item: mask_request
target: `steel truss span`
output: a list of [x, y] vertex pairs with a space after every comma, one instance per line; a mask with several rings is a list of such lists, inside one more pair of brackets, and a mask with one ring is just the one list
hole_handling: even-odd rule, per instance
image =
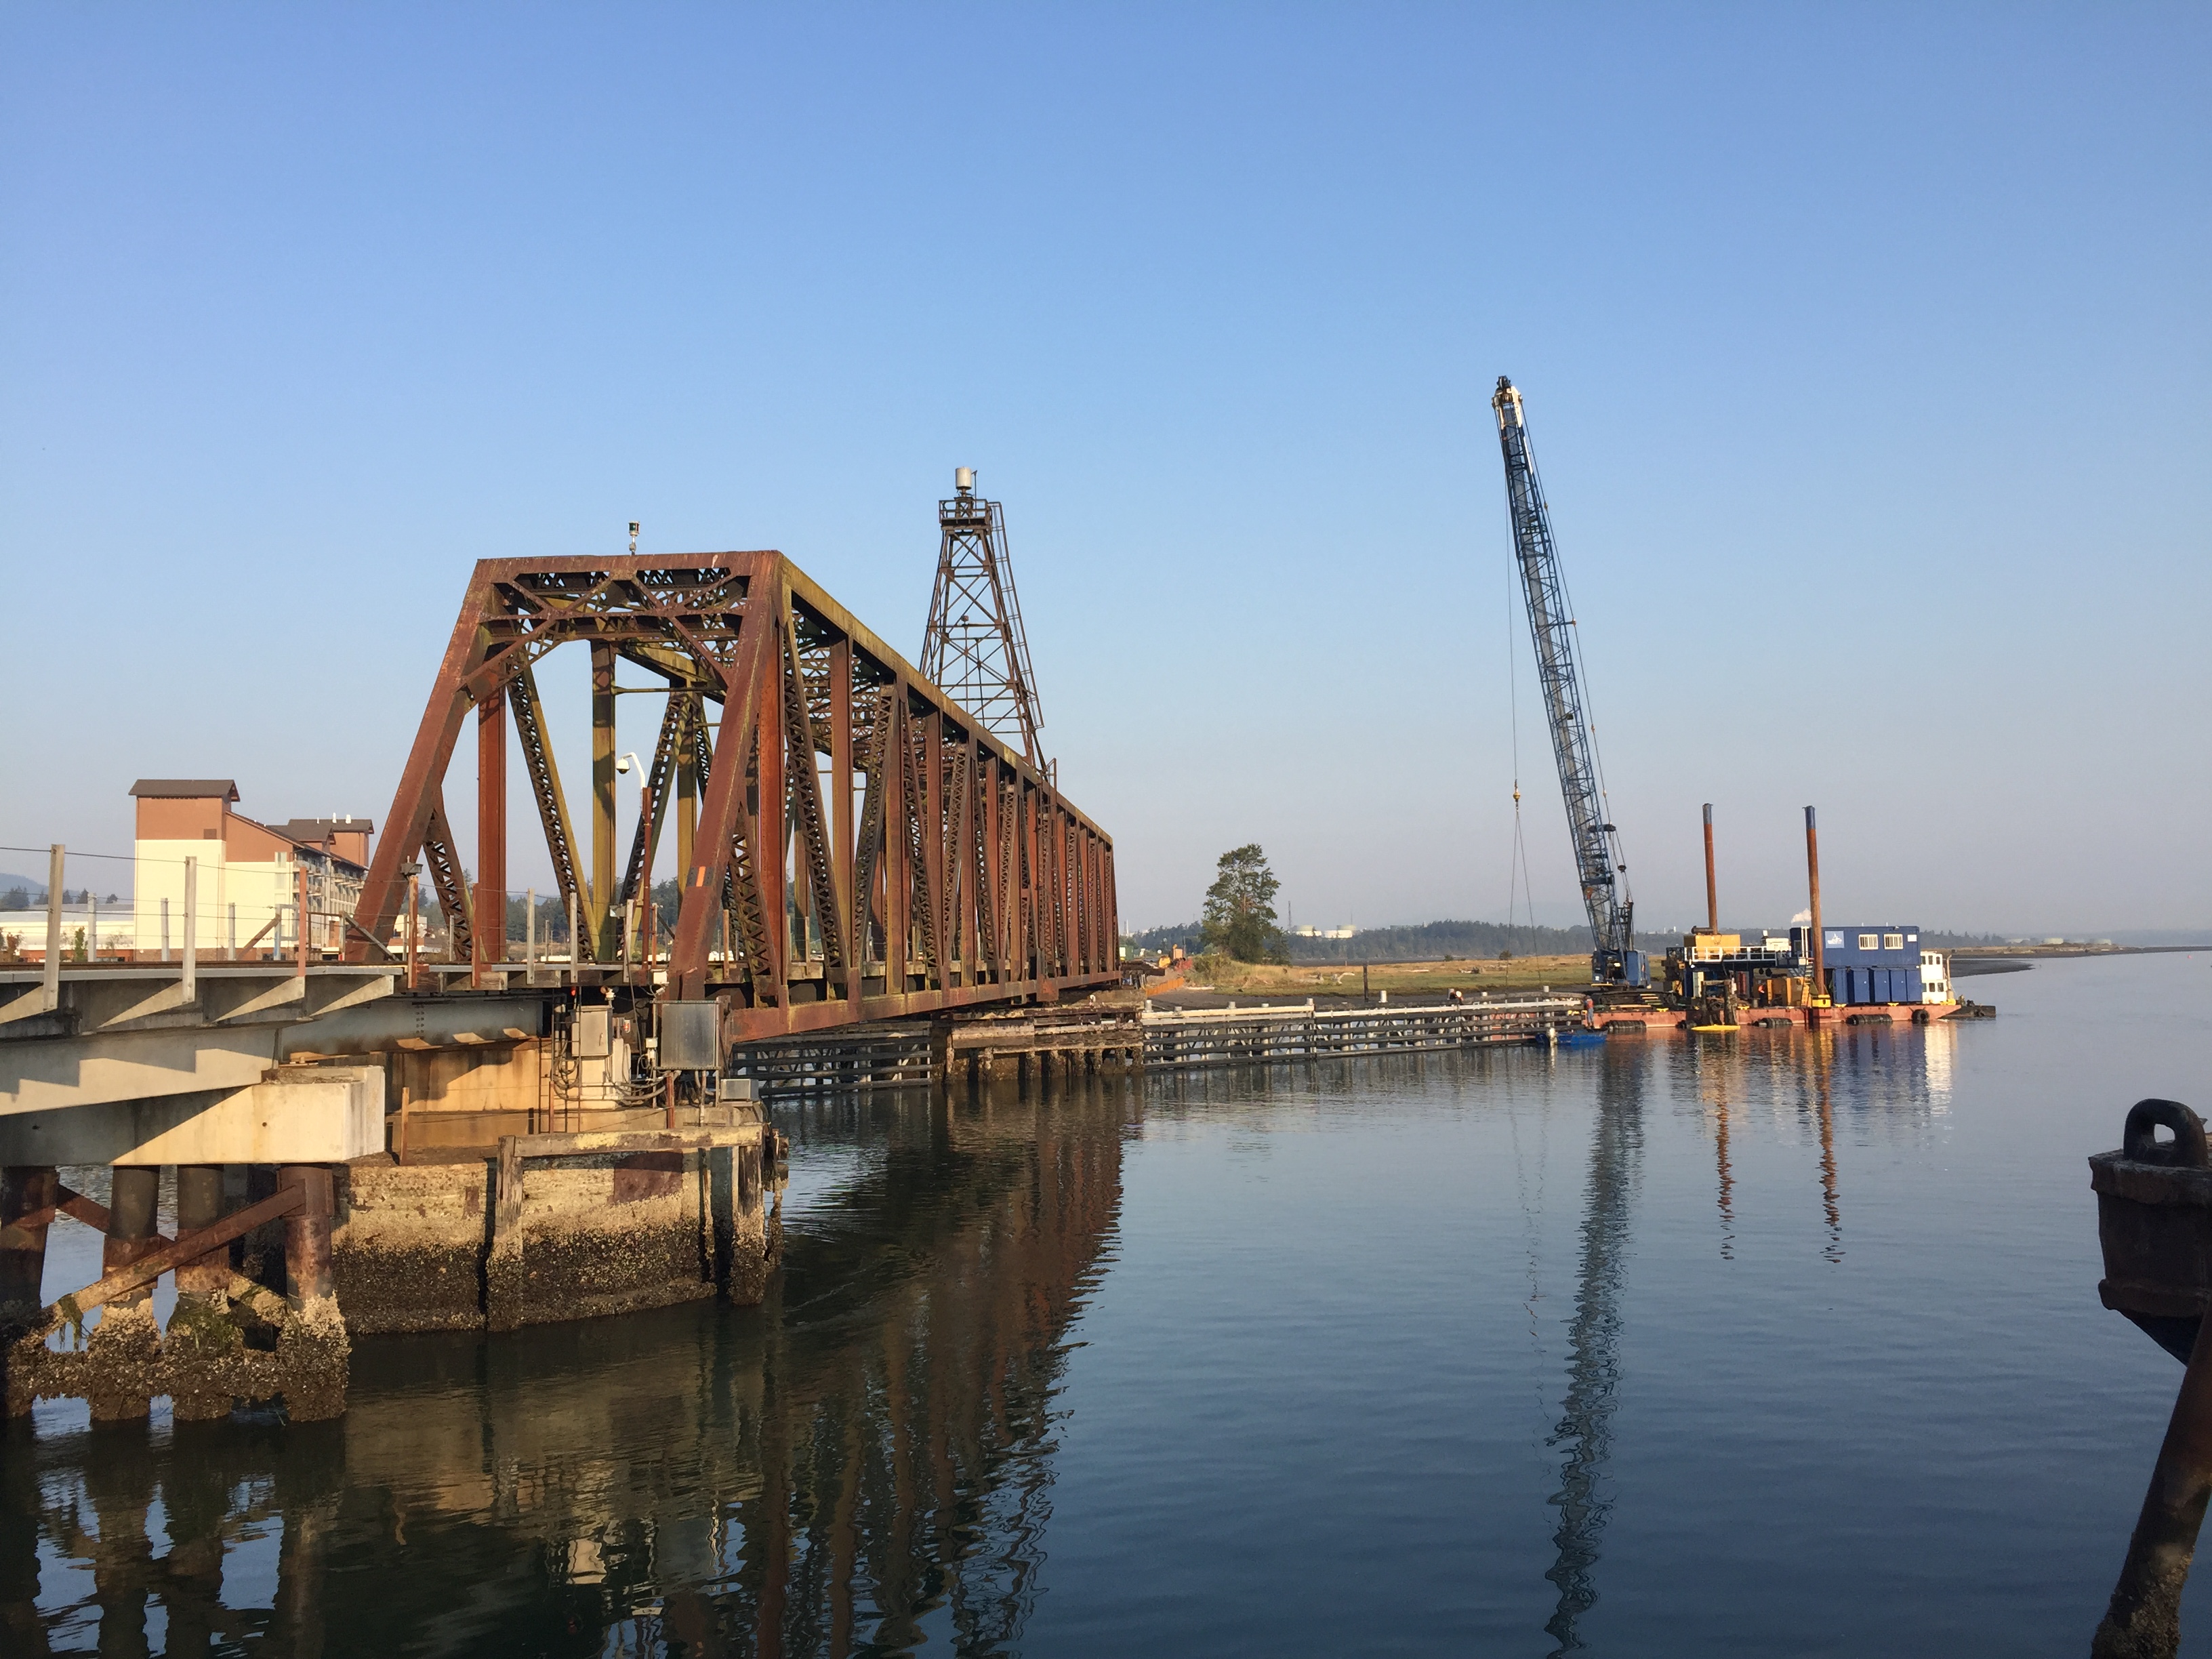
[[[986, 1003], [1040, 1000], [1118, 983], [1118, 921], [1111, 839], [1060, 795], [1051, 778], [887, 647], [779, 552], [482, 562], [475, 568], [361, 896], [349, 960], [382, 955], [408, 889], [402, 868], [422, 856], [481, 981], [506, 963], [507, 725], [510, 713], [563, 908], [575, 915], [587, 979], [618, 980], [623, 912], [665, 830], [673, 824], [683, 892], [665, 967], [668, 997], [721, 1000], [726, 1042]], [[588, 871], [550, 740], [534, 671], [550, 653], [576, 643], [591, 654], [592, 786]], [[668, 699], [647, 781], [653, 810], [639, 820], [619, 884], [615, 878], [615, 665], [619, 659], [661, 680]], [[464, 898], [459, 852], [444, 809], [447, 775], [472, 712], [476, 728], [477, 822], [475, 893]]]

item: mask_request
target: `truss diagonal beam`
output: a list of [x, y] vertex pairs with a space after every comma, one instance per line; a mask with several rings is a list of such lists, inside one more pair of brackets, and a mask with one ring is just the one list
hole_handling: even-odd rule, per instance
[[[587, 931], [580, 922], [592, 914], [591, 896], [581, 879], [575, 858], [574, 830], [552, 748], [544, 732], [542, 707], [532, 667], [526, 663], [520, 665], [507, 688], [518, 739], [538, 809], [564, 913], [572, 908], [580, 920], [579, 935]], [[570, 951], [580, 957], [580, 941], [571, 940]]]
[[[787, 603], [785, 613], [779, 620], [784, 735], [788, 746], [787, 772], [799, 848], [828, 968], [841, 976], [847, 969], [843, 909], [831, 866], [830, 837], [823, 801], [817, 762], [817, 736], [811, 712], [809, 693]], [[821, 734], [822, 747], [828, 747], [826, 732]]]
[[[892, 720], [890, 689], [884, 688], [877, 696], [863, 770], [868, 779], [861, 814], [855, 853], [854, 939], [855, 959], [863, 964], [869, 960], [872, 922], [876, 912], [874, 899], [885, 833], [886, 798], [892, 790], [887, 767]], [[890, 960], [889, 916], [884, 913], [885, 961]]]
[[450, 958], [457, 962], [469, 959], [473, 954], [473, 930], [465, 879], [441, 792], [431, 798], [421, 847], [448, 931]]
[[663, 716], [646, 786], [651, 810], [641, 814], [635, 829], [620, 896], [624, 903], [640, 897], [644, 871], [656, 853], [665, 819], [673, 809], [669, 786], [690, 713], [690, 698], [672, 684]]
[[[774, 611], [768, 605], [755, 605], [744, 617], [724, 695], [724, 712], [700, 809], [701, 828], [695, 846], [695, 866], [685, 873], [675, 938], [670, 951], [670, 985], [678, 998], [693, 1000], [704, 994], [712, 920], [723, 898], [724, 879], [744, 825], [746, 757], [754, 740], [756, 718], [763, 701], [762, 683], [772, 661]], [[758, 849], [746, 843], [753, 854], [750, 886], [757, 895]], [[757, 1001], [768, 987], [756, 985]]]

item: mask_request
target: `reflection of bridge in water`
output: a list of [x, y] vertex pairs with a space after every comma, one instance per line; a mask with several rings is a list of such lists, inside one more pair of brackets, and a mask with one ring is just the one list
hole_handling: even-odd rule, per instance
[[[237, 1423], [19, 1436], [0, 1460], [0, 1626], [9, 1653], [88, 1645], [95, 1622], [101, 1652], [143, 1652], [131, 1634], [166, 1619], [167, 1648], [308, 1652], [647, 1651], [665, 1641], [688, 1653], [839, 1654], [939, 1644], [963, 1654], [1016, 1650], [1039, 1586], [1051, 1478], [1050, 1414], [1073, 1318], [1112, 1255], [1120, 1212], [1122, 1136], [1133, 1113], [1270, 1111], [1285, 1101], [1450, 1082], [1480, 1088], [1490, 1060], [1437, 1055], [1158, 1080], [1146, 1091], [1111, 1081], [1042, 1104], [1000, 1094], [957, 1104], [824, 1102], [793, 1120], [799, 1171], [838, 1170], [790, 1219], [783, 1269], [758, 1313], [701, 1304], [590, 1324], [377, 1340], [357, 1349], [349, 1418], [280, 1430]], [[1915, 1030], [1739, 1036], [1704, 1043], [1622, 1039], [1559, 1066], [1598, 1068], [1574, 1241], [1576, 1287], [1557, 1379], [1548, 1633], [1560, 1653], [1578, 1650], [1603, 1586], [1616, 1416], [1635, 1385], [1620, 1346], [1635, 1318], [1634, 1228], [1656, 1171], [1653, 1109], [1700, 1115], [1712, 1139], [1721, 1209], [1779, 1170], [1801, 1187], [1814, 1249], [1840, 1249], [1852, 1139], [1920, 1132], [1947, 1104], [1949, 1031]], [[1750, 1174], [1728, 1167], [1759, 1125], [1784, 1130]], [[43, 1546], [46, 1612], [35, 1608]]]
[[[1048, 1399], [1065, 1358], [1064, 1339], [1117, 1225], [1124, 1091], [1108, 1086], [1043, 1104], [872, 1107], [832, 1133], [860, 1144], [856, 1174], [793, 1221], [781, 1283], [759, 1313], [705, 1305], [507, 1335], [392, 1338], [356, 1351], [350, 1414], [341, 1422], [258, 1431], [234, 1424], [17, 1434], [0, 1480], [0, 1626], [11, 1654], [82, 1645], [95, 1620], [100, 1653], [145, 1652], [149, 1598], [169, 1651], [204, 1651], [208, 1638], [273, 1652], [635, 1652], [672, 1639], [687, 1653], [839, 1653], [941, 1641], [958, 1653], [1003, 1651], [1018, 1638], [1035, 1591], [1047, 1486]], [[44, 1544], [48, 1611], [35, 1608]]]

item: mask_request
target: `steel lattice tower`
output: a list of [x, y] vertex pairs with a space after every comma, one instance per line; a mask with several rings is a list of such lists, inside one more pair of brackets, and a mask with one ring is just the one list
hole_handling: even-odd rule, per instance
[[1010, 562], [1002, 505], [976, 496], [973, 469], [956, 468], [956, 496], [939, 501], [940, 551], [921, 663], [923, 673], [1003, 742], [1020, 748], [1031, 764], [1043, 769], [1039, 704]]

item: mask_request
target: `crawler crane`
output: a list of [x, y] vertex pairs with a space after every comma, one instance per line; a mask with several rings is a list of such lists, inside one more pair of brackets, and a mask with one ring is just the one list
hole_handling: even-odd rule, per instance
[[1546, 502], [1528, 444], [1521, 393], [1501, 374], [1492, 401], [1498, 424], [1516, 551], [1583, 900], [1593, 932], [1592, 983], [1640, 989], [1649, 984], [1649, 957], [1634, 948], [1633, 902], [1620, 878], [1626, 869], [1615, 826], [1606, 820], [1606, 799], [1578, 673], [1573, 632]]

